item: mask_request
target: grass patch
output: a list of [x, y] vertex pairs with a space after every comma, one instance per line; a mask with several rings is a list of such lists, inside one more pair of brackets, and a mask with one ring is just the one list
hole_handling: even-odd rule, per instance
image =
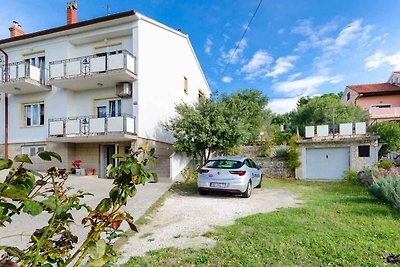
[[301, 207], [284, 209], [265, 214], [259, 214], [238, 219], [234, 225], [227, 227], [219, 227], [214, 235], [218, 237], [216, 247], [198, 250], [192, 249], [163, 249], [150, 252], [143, 257], [132, 257], [125, 266], [325, 266], [329, 265], [338, 266], [379, 266], [387, 264], [385, 258], [390, 254], [400, 254], [400, 213], [388, 206], [378, 202], [372, 197], [368, 195], [364, 187], [345, 182], [307, 182], [288, 180], [267, 180], [262, 184], [266, 188], [271, 188], [289, 190], [301, 197], [305, 202]]

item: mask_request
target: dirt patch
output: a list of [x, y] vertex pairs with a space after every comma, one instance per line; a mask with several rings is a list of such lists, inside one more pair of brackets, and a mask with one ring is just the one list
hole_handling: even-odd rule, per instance
[[[301, 203], [295, 196], [289, 192], [281, 190], [264, 189], [253, 190], [252, 196], [247, 199], [235, 196], [223, 194], [213, 194], [206, 196], [201, 196], [197, 194], [175, 194], [168, 198], [165, 202], [153, 215], [150, 223], [139, 228], [139, 233], [130, 238], [120, 249], [123, 255], [122, 262], [126, 262], [132, 256], [142, 256], [147, 252], [152, 250], [169, 247], [182, 248], [199, 248], [211, 246], [215, 245], [215, 239], [204, 236], [207, 232], [215, 230], [212, 226], [224, 226], [233, 224], [236, 219], [242, 217], [258, 213], [264, 213], [274, 211], [280, 208], [293, 207]], [[143, 238], [143, 236], [148, 236], [148, 238]]]

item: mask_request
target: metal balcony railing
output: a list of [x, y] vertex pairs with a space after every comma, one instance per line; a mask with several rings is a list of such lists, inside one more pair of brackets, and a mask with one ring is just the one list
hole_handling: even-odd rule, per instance
[[136, 75], [136, 57], [126, 50], [113, 51], [115, 52], [101, 53], [96, 55], [92, 55], [74, 58], [55, 61], [49, 63], [50, 80], [74, 78], [90, 75], [98, 74], [118, 70], [127, 70]]
[[[30, 79], [39, 83], [43, 85], [47, 85], [46, 74], [46, 70], [30, 64], [29, 62], [22, 61], [20, 62], [16, 62], [5, 65], [0, 66], [1, 73], [0, 78], [0, 83], [10, 82], [14, 82], [18, 81], [22, 79]], [[6, 80], [6, 70], [8, 67], [8, 77]]]
[[122, 135], [126, 134], [131, 135], [135, 135], [135, 117], [127, 114], [121, 114], [118, 116], [113, 116], [109, 115], [105, 117], [91, 116], [85, 116], [62, 118], [49, 119], [48, 137], [82, 137], [116, 135]]
[[400, 107], [390, 107], [386, 108], [386, 107], [384, 108], [370, 108], [369, 111], [370, 116], [372, 119], [379, 118], [396, 118], [400, 117]]

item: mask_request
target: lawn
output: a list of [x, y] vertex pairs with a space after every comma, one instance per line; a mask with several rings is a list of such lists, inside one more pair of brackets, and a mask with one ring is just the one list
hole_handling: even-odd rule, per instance
[[386, 265], [386, 257], [390, 254], [400, 254], [400, 213], [387, 205], [378, 202], [367, 194], [364, 187], [344, 182], [325, 183], [319, 182], [305, 182], [281, 180], [269, 180], [262, 184], [264, 188], [276, 188], [289, 190], [299, 195], [305, 202], [300, 208], [282, 209], [271, 213], [254, 215], [237, 220], [234, 225], [227, 227], [222, 227], [207, 235], [217, 239], [217, 247], [199, 250], [191, 249], [166, 249], [150, 252], [145, 257], [134, 257], [124, 266], [325, 266], [329, 265], [338, 266], [379, 266]]

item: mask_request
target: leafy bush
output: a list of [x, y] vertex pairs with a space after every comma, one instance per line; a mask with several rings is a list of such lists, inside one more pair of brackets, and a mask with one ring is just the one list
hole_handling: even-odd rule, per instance
[[375, 182], [379, 181], [380, 180], [393, 178], [400, 177], [400, 168], [398, 167], [390, 167], [389, 169], [379, 168], [374, 169], [372, 172], [372, 176]]
[[299, 158], [300, 155], [298, 151], [297, 150], [296, 138], [294, 135], [289, 141], [288, 161], [288, 166], [290, 170], [294, 173], [295, 169], [301, 165], [301, 161], [300, 163]]
[[385, 202], [389, 203], [395, 207], [396, 209], [400, 210], [400, 177], [395, 177], [397, 178], [384, 179], [377, 182], [375, 182], [370, 186], [367, 189], [367, 191], [378, 199]]
[[371, 185], [374, 181], [372, 174], [372, 170], [368, 169], [365, 169], [357, 173], [356, 181], [360, 183], [360, 184], [367, 185], [367, 186]]
[[262, 157], [270, 157], [272, 152], [271, 151], [272, 145], [270, 141], [266, 141], [266, 142], [260, 145], [257, 150], [258, 155]]
[[352, 170], [345, 170], [344, 173], [344, 179], [351, 182], [356, 182], [357, 175], [358, 173], [356, 171]]
[[194, 167], [192, 166], [194, 165], [189, 164], [188, 166], [184, 168], [181, 172], [181, 174], [183, 178], [183, 182], [186, 183], [197, 183], [198, 173]]
[[388, 170], [391, 168], [396, 166], [396, 164], [394, 162], [390, 161], [383, 161], [376, 164], [377, 169], [378, 168], [380, 168]]
[[274, 153], [274, 157], [282, 159], [287, 159], [288, 157], [289, 152], [289, 148], [286, 146], [283, 145], [276, 147]]

